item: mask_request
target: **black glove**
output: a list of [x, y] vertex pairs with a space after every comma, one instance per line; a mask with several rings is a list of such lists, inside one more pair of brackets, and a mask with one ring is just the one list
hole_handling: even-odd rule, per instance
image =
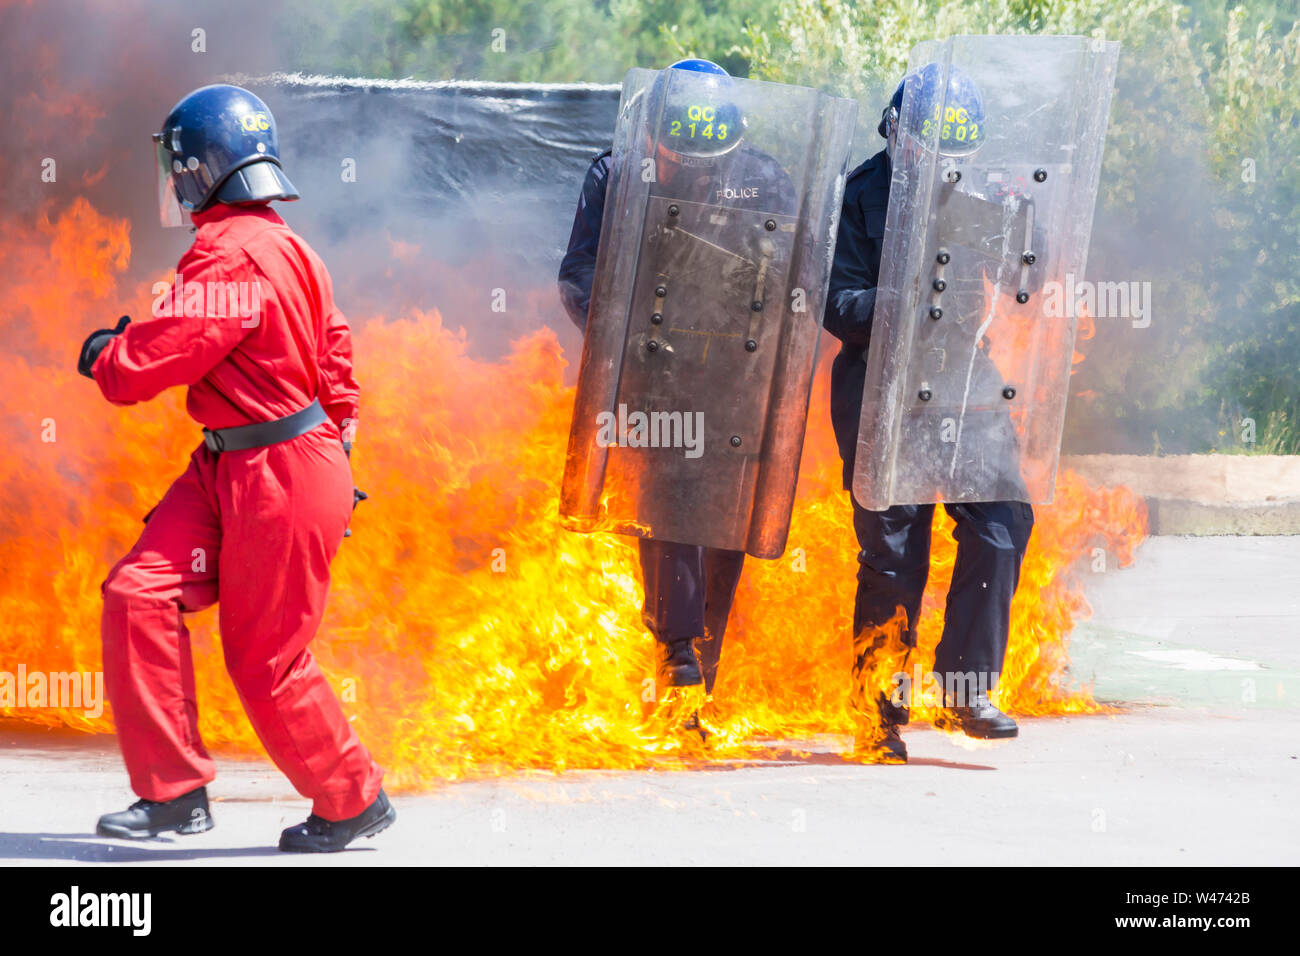
[[[368, 495], [364, 492], [354, 486], [354, 498], [353, 511], [360, 502], [368, 499]], [[344, 537], [348, 537], [352, 534], [350, 527], [345, 530]]]
[[132, 320], [127, 316], [122, 316], [119, 320], [116, 327], [112, 329], [100, 329], [93, 332], [87, 337], [82, 346], [77, 367], [79, 374], [89, 378], [93, 378], [92, 367], [99, 354], [112, 338], [122, 333]]

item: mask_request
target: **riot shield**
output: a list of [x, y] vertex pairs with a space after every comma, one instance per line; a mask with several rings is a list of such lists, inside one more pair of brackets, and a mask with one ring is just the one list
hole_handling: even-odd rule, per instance
[[569, 528], [582, 531], [602, 530], [778, 557], [785, 548], [856, 104], [803, 88], [675, 70], [630, 70], [624, 83], [559, 510]]
[[[1008, 500], [1044, 503], [1052, 501], [1077, 320], [1074, 308], [1061, 292], [1084, 272], [1119, 44], [1077, 36], [968, 36], [913, 48], [899, 121], [853, 480], [853, 497], [871, 511], [899, 504]], [[971, 82], [982, 98], [983, 124], [970, 123], [953, 90], [970, 89]]]

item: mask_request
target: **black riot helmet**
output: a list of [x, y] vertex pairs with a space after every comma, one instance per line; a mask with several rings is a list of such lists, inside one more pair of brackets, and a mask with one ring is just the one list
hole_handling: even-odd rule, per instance
[[237, 86], [218, 84], [197, 89], [178, 102], [153, 138], [157, 148], [159, 203], [160, 218], [164, 226], [186, 225], [189, 213], [203, 210], [218, 202], [234, 205], [298, 199], [300, 195], [281, 169], [275, 121], [267, 105], [254, 94]]

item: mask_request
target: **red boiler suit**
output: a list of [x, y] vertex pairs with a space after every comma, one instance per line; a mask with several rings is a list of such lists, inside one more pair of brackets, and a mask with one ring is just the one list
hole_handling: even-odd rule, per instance
[[356, 419], [359, 389], [353, 377], [350, 328], [333, 301], [330, 277], [320, 259], [268, 206], [234, 207], [219, 204], [194, 216], [196, 238], [176, 269], [186, 289], [193, 283], [259, 283], [260, 308], [254, 317], [163, 317], [131, 324], [102, 350], [91, 371], [106, 399], [121, 406], [149, 399], [171, 386], [188, 385], [187, 410], [199, 423], [214, 430], [283, 418], [319, 400], [330, 420], [298, 438], [270, 446], [217, 454], [202, 445], [147, 519], [144, 533], [103, 582], [102, 640], [106, 685], [133, 791], [147, 799], [166, 802], [213, 780], [216, 769], [199, 736], [190, 640], [182, 615], [217, 603], [225, 663], [252, 725], [271, 758], [321, 817], [334, 822], [358, 815], [377, 798], [383, 774], [357, 736], [308, 648], [322, 618], [329, 582], [329, 565], [342, 540], [353, 506], [353, 479], [340, 437]]

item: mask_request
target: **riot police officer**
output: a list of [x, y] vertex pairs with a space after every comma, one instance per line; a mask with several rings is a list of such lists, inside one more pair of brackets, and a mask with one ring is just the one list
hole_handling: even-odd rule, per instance
[[[945, 124], [937, 143], [941, 155], [960, 155], [976, 151], [983, 142], [984, 106], [978, 86], [955, 65], [948, 73], [945, 101], [941, 67], [934, 63], [899, 83], [877, 129], [888, 145], [851, 172], [846, 184], [824, 325], [843, 345], [832, 367], [831, 410], [847, 488], [851, 488], [887, 214], [903, 96], [908, 84], [919, 83], [923, 115], [929, 116], [932, 104], [946, 102], [960, 122]], [[956, 524], [957, 553], [935, 665], [936, 678], [944, 691], [941, 723], [976, 738], [1012, 738], [1018, 731], [1015, 721], [992, 705], [987, 692], [1001, 669], [1008, 638], [1010, 605], [1033, 524], [1032, 507], [1020, 501], [1001, 500], [944, 505]], [[854, 527], [861, 550], [854, 613], [854, 683], [852, 704], [857, 725], [855, 752], [864, 762], [905, 763], [908, 755], [899, 728], [908, 721], [908, 707], [891, 681], [916, 643], [916, 627], [929, 569], [929, 550], [934, 505], [896, 505], [883, 511], [868, 511], [853, 500]], [[968, 689], [959, 675], [987, 674], [987, 682]]]
[[[638, 542], [645, 597], [642, 619], [656, 641], [658, 683], [669, 688], [703, 685], [706, 693], [712, 692], [722, 642], [746, 552], [677, 542], [654, 537], [640, 537]], [[684, 116], [661, 132], [655, 157], [656, 177], [650, 188], [650, 196], [669, 194], [682, 201], [792, 213], [798, 204], [789, 177], [773, 158], [743, 143], [744, 120], [731, 105], [723, 104], [710, 123], [693, 124]], [[607, 189], [611, 174], [612, 150], [606, 150], [594, 158], [586, 174], [568, 245], [558, 276], [560, 295], [570, 318], [585, 332], [591, 302]], [[672, 64], [671, 68], [705, 75], [725, 87], [727, 72], [708, 60], [688, 59]]]

